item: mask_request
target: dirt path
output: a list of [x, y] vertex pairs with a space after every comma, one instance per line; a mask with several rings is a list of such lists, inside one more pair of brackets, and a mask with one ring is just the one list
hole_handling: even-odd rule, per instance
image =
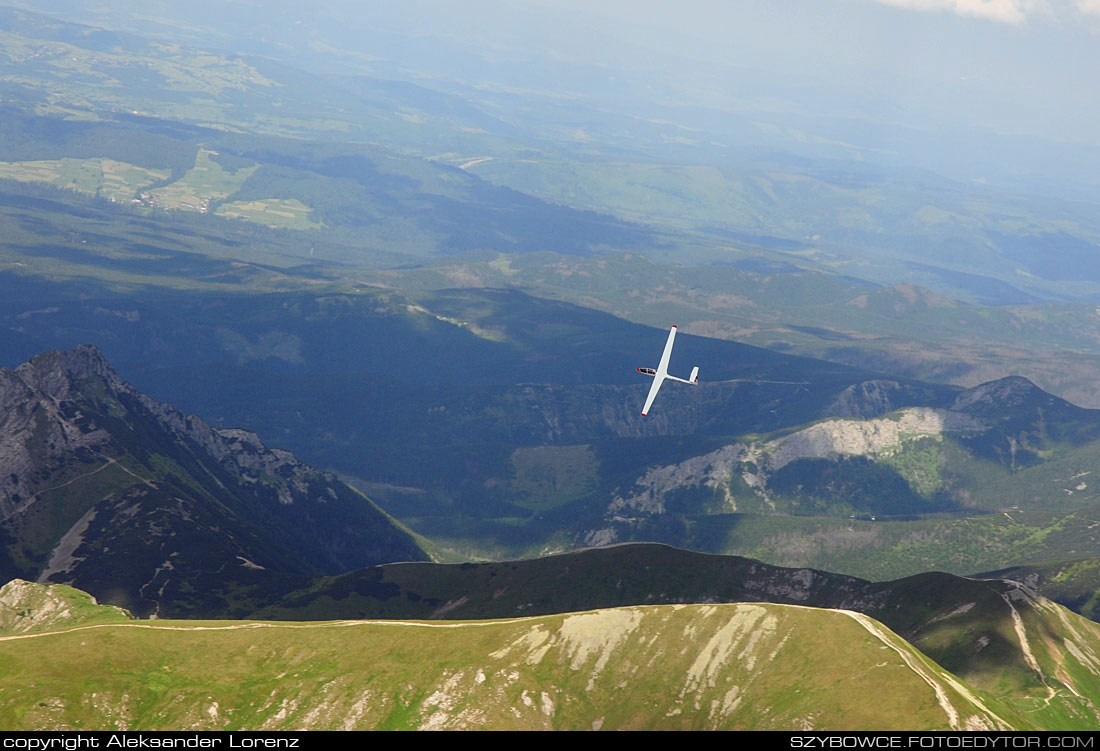
[[481, 157], [473, 159], [459, 166], [459, 168], [465, 170], [469, 168], [485, 162], [489, 161], [494, 158], [490, 156], [485, 157]]
[[101, 472], [112, 464], [116, 463], [114, 459], [106, 458], [106, 463], [96, 469], [73, 478], [63, 483], [53, 487], [37, 491], [34, 495], [34, 499], [37, 500], [41, 494], [51, 492], [67, 486], [77, 481]]
[[296, 630], [326, 628], [341, 628], [370, 625], [383, 626], [406, 626], [445, 629], [492, 626], [525, 622], [543, 616], [531, 616], [522, 618], [448, 623], [434, 623], [418, 621], [380, 620], [355, 620], [305, 624], [266, 622], [255, 622], [217, 626], [181, 626], [159, 625], [148, 623], [124, 623], [96, 624], [55, 631], [0, 636], [0, 642], [60, 635], [96, 629], [111, 628], [131, 628], [186, 632], [203, 631], [222, 631], [271, 628]]

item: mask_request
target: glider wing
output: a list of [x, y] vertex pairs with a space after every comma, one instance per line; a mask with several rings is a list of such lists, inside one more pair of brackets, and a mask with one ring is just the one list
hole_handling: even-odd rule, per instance
[[671, 328], [657, 371], [658, 377], [664, 376], [668, 374], [668, 367], [678, 326], [673, 325]]
[[655, 376], [642, 411], [642, 416], [646, 416], [665, 378], [666, 377], [659, 371]]

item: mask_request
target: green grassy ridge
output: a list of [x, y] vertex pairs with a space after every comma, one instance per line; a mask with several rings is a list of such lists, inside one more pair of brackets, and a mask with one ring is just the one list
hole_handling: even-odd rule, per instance
[[[998, 729], [1043, 727], [1044, 716], [1027, 717], [1001, 702], [984, 697], [928, 660], [879, 623], [843, 612], [774, 605], [741, 604], [628, 608], [503, 621], [421, 624], [405, 622], [338, 622], [313, 624], [166, 622], [90, 626], [0, 642], [0, 692], [9, 697], [0, 708], [0, 725], [8, 729], [448, 729]], [[18, 679], [19, 691], [2, 683]]]

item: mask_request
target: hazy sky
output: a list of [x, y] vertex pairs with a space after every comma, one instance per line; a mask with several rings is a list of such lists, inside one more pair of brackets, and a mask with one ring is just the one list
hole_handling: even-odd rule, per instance
[[[897, 125], [925, 132], [1019, 135], [1100, 147], [1100, 0], [677, 0], [401, 0], [325, 0], [309, 5], [289, 0], [193, 0], [187, 4], [165, 0], [24, 0], [25, 7], [54, 10], [76, 20], [149, 26], [150, 19], [185, 19], [190, 28], [210, 30], [217, 45], [246, 44], [304, 65], [344, 65], [344, 71], [423, 80], [450, 78], [463, 84], [565, 95], [620, 96], [644, 108], [648, 97], [658, 106], [701, 107], [756, 116], [770, 111], [795, 117], [864, 120], [876, 127]], [[318, 49], [356, 53], [324, 56]]]
[[[725, 94], [736, 100], [740, 91], [767, 91], [797, 106], [807, 89], [830, 101], [839, 113], [897, 119], [915, 125], [938, 121], [945, 127], [979, 127], [1100, 145], [1096, 124], [1100, 109], [1100, 0], [678, 0], [601, 0], [595, 4], [584, 0], [470, 0], [462, 3], [416, 0], [384, 7], [366, 3], [356, 11], [387, 26], [445, 39], [452, 45], [534, 69], [540, 59], [561, 64], [592, 65], [622, 77], [661, 80], [680, 90], [684, 104], [715, 104]], [[807, 102], [814, 109], [828, 102]]]
[[[1007, 131], [1043, 131], [1054, 137], [1096, 141], [1095, 117], [1100, 114], [1100, 0], [676, 0], [401, 0], [320, 0], [312, 5], [288, 0], [46, 0], [21, 1], [24, 7], [59, 11], [69, 18], [94, 17], [101, 23], [179, 17], [219, 34], [274, 38], [285, 48], [300, 39], [333, 42], [346, 49], [360, 42], [366, 55], [381, 53], [396, 63], [435, 64], [441, 74], [465, 72], [448, 58], [457, 51], [507, 62], [529, 63], [529, 72], [542, 61], [598, 66], [620, 76], [656, 74], [683, 80], [685, 99], [707, 88], [729, 89], [731, 70], [758, 70], [772, 87], [803, 83], [845, 92], [864, 90], [914, 111], [924, 109], [949, 119], [993, 125]], [[438, 59], [400, 60], [405, 49], [412, 58], [425, 46], [441, 42]], [[376, 45], [381, 31], [389, 32], [395, 43], [380, 51]]]

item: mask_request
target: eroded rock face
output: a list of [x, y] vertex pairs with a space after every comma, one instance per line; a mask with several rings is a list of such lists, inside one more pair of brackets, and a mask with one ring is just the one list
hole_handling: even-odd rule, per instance
[[766, 444], [762, 452], [767, 455], [763, 462], [769, 471], [775, 471], [795, 460], [805, 458], [826, 458], [837, 454], [859, 456], [875, 454], [899, 445], [904, 437], [923, 436], [938, 436], [946, 432], [975, 432], [985, 428], [984, 422], [963, 413], [931, 408], [907, 408], [889, 418], [866, 420], [827, 420]]

